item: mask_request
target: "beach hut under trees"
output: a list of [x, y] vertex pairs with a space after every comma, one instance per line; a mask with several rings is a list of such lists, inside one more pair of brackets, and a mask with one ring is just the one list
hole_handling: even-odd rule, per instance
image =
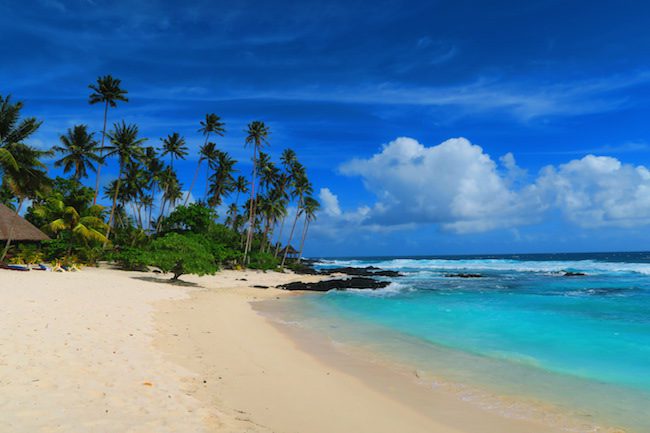
[[293, 246], [289, 245], [288, 246], [281, 250], [281, 254], [284, 255], [286, 250], [286, 257], [289, 259], [298, 259], [299, 253]]
[[[6, 206], [0, 203], [0, 241], [2, 244], [0, 247], [0, 255], [4, 256], [8, 248], [12, 242], [38, 242], [50, 239], [47, 235]], [[3, 256], [0, 260], [4, 258]]]

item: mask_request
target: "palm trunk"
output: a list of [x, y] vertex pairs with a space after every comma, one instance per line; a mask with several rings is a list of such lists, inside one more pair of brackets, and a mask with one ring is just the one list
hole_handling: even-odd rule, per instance
[[296, 212], [296, 216], [294, 220], [288, 241], [284, 252], [283, 259], [281, 265], [283, 267], [285, 263], [287, 257], [288, 251], [288, 247], [290, 246], [294, 231], [298, 220], [300, 215], [300, 209], [302, 202], [302, 198], [301, 198], [298, 204], [298, 206]]
[[113, 201], [106, 234], [106, 241], [104, 245], [105, 248], [108, 243], [115, 212], [117, 201], [119, 191], [121, 182], [121, 176], [123, 169], [122, 164], [120, 164], [120, 169], [113, 198]]
[[106, 102], [104, 116], [102, 135], [101, 145], [100, 150], [100, 160], [97, 165], [96, 178], [95, 195], [94, 193], [93, 205], [96, 204], [99, 191], [100, 174], [103, 163], [101, 159], [103, 155], [103, 151], [106, 132], [107, 120], [107, 115], [109, 104], [108, 100]]
[[[201, 157], [199, 157], [199, 162], [198, 160], [197, 166], [193, 179], [186, 195], [185, 201], [184, 202], [184, 206], [187, 206], [188, 201], [198, 176], [200, 167], [201, 159]], [[204, 146], [207, 144], [209, 137], [209, 132], [205, 139]]]
[[256, 161], [257, 151], [257, 142], [254, 146], [253, 167], [252, 179], [251, 186], [251, 197], [249, 213], [249, 224], [246, 245], [244, 253], [244, 262], [246, 262], [248, 257], [247, 257], [251, 247], [254, 227], [255, 223], [255, 205], [256, 201], [255, 190], [256, 173], [257, 169]]
[[301, 260], [303, 252], [304, 246], [305, 241], [310, 221], [306, 214], [305, 219], [305, 224], [303, 229], [303, 233], [301, 243], [299, 255], [299, 260]]
[[152, 186], [151, 199], [151, 203], [149, 207], [147, 223], [147, 231], [151, 231], [153, 207], [155, 202], [155, 194], [157, 185], [155, 182]]
[[271, 227], [270, 219], [268, 217], [266, 221], [266, 222], [263, 236], [260, 248], [260, 252], [264, 252], [267, 242], [267, 237]]
[[[0, 262], [2, 262], [5, 258], [8, 252], [11, 245], [11, 243], [13, 239], [15, 229], [15, 225], [12, 224], [9, 233], [5, 246], [0, 257]], [[17, 209], [15, 213], [15, 214], [17, 218], [24, 202], [25, 197], [20, 197]]]
[[276, 248], [273, 256], [277, 258], [280, 248], [282, 244], [282, 235], [284, 224], [286, 220], [286, 217], [283, 217], [281, 222], [279, 234], [276, 243]]

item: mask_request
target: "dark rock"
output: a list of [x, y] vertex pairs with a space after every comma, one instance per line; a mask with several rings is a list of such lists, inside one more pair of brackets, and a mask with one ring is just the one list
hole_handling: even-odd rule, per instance
[[371, 266], [363, 268], [348, 267], [344, 267], [325, 269], [321, 270], [321, 274], [328, 275], [339, 273], [354, 276], [364, 276], [369, 277], [373, 276], [394, 277], [398, 277], [404, 275], [396, 271], [384, 270]]
[[325, 292], [331, 290], [360, 289], [369, 289], [371, 290], [383, 288], [391, 283], [387, 281], [378, 281], [371, 278], [361, 277], [353, 277], [351, 278], [326, 280], [312, 283], [294, 282], [278, 286], [278, 288], [286, 290], [299, 290]]
[[444, 276], [448, 278], [481, 278], [484, 276], [480, 274], [468, 273], [454, 273], [452, 274], [445, 274]]
[[586, 276], [587, 274], [580, 272], [578, 272], [564, 271], [563, 276], [566, 277], [573, 277]]
[[253, 285], [254, 288], [267, 289], [269, 288], [269, 286], [263, 285]]

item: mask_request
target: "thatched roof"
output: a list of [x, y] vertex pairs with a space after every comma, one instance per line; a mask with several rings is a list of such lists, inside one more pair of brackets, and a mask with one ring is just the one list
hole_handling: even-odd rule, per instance
[[19, 241], [40, 241], [50, 239], [47, 235], [23, 218], [18, 215], [11, 209], [0, 203], [0, 241], [6, 241], [10, 236], [12, 240]]
[[282, 254], [283, 253], [287, 250], [288, 250], [287, 254], [290, 255], [295, 255], [299, 253], [293, 246], [289, 245], [282, 250]]

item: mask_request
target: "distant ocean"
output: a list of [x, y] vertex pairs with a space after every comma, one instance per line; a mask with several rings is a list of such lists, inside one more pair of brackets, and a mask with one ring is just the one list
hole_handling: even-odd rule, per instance
[[[650, 253], [600, 253], [596, 254], [550, 254], [475, 256], [321, 258], [316, 267], [371, 266], [403, 272], [405, 276], [391, 279], [388, 288], [375, 291], [343, 291], [283, 299], [286, 321], [326, 333], [335, 340], [379, 352], [396, 361], [413, 365], [429, 377], [433, 386], [442, 384], [457, 389], [461, 397], [513, 417], [535, 416], [536, 403], [552, 406], [599, 425], [622, 427], [631, 432], [650, 433]], [[454, 273], [477, 273], [484, 277], [468, 279], [445, 276]], [[518, 399], [522, 395], [535, 404], [521, 405]], [[586, 276], [565, 277], [564, 272], [581, 272]]]

